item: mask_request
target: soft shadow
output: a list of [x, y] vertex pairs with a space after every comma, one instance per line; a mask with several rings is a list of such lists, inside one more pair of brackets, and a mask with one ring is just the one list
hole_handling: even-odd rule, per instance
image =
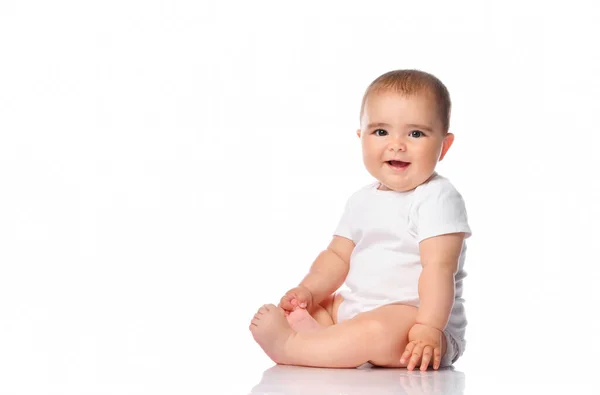
[[465, 382], [465, 374], [451, 367], [438, 370], [420, 371], [408, 371], [404, 369], [394, 369], [376, 368], [368, 363], [356, 369], [331, 369], [276, 365], [266, 370], [263, 374], [261, 381], [251, 390], [250, 394], [282, 394], [291, 395], [346, 394], [350, 395], [361, 394], [395, 394], [424, 395], [437, 394], [460, 395], [464, 394]]

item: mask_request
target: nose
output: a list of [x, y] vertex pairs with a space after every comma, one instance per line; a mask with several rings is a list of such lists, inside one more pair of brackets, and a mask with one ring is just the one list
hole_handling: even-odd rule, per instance
[[389, 151], [396, 152], [396, 151], [405, 152], [406, 150], [406, 143], [399, 137], [397, 137], [392, 139], [389, 144], [388, 149]]

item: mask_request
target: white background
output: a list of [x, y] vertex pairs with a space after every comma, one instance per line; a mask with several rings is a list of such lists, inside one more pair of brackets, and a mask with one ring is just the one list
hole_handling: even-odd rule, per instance
[[482, 1], [460, 2], [352, 2], [44, 1], [0, 1], [0, 394], [248, 393], [272, 364], [253, 341], [247, 327], [256, 309], [264, 303], [277, 303], [282, 294], [300, 281], [319, 252], [327, 245], [349, 194], [372, 179], [362, 165], [356, 131], [361, 97], [368, 84], [382, 73], [397, 68], [418, 68], [437, 75], [449, 88], [453, 102], [451, 128], [456, 142], [437, 170], [453, 182], [465, 198], [474, 235], [469, 242], [465, 295], [469, 318], [467, 351], [455, 367], [466, 375], [466, 394], [540, 389], [593, 394], [593, 367], [598, 364], [600, 320], [599, 167], [600, 56], [597, 43], [599, 14], [593, 2], [571, 1], [560, 6], [532, 2]]

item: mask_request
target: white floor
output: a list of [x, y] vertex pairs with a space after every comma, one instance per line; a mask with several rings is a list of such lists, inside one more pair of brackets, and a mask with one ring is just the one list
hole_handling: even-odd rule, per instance
[[276, 365], [264, 371], [260, 380], [251, 390], [250, 394], [385, 394], [465, 394], [465, 374], [452, 368], [436, 371], [429, 371], [425, 372], [374, 368], [369, 363], [357, 369], [318, 369], [290, 366]]
[[[308, 395], [309, 394], [344, 394], [348, 395], [397, 394], [419, 395], [440, 394], [456, 395], [493, 394], [547, 394], [551, 393], [600, 394], [600, 386], [591, 370], [563, 369], [556, 365], [531, 367], [517, 366], [494, 367], [489, 369], [470, 369], [448, 368], [437, 371], [416, 371], [410, 372], [403, 369], [379, 369], [367, 364], [357, 369], [323, 369], [276, 365], [272, 365], [256, 377], [246, 392], [238, 387], [235, 393]], [[222, 390], [214, 393], [230, 393], [230, 384], [221, 383]]]

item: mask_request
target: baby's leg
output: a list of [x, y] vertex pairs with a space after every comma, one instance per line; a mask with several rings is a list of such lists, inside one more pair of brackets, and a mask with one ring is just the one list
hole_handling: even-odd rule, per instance
[[408, 333], [415, 321], [417, 310], [414, 306], [400, 305], [387, 305], [358, 315], [354, 318], [316, 331], [296, 333], [288, 324], [282, 310], [272, 305], [264, 305], [251, 322], [250, 328], [255, 339], [271, 359], [277, 363], [283, 364], [333, 368], [356, 367], [370, 361], [377, 366], [404, 367], [399, 361], [408, 340]]
[[303, 332], [316, 330], [333, 325], [336, 321], [337, 308], [343, 299], [339, 294], [334, 293], [317, 305], [312, 307], [309, 311], [299, 308], [295, 310], [287, 316], [288, 322], [294, 331], [299, 332]]

